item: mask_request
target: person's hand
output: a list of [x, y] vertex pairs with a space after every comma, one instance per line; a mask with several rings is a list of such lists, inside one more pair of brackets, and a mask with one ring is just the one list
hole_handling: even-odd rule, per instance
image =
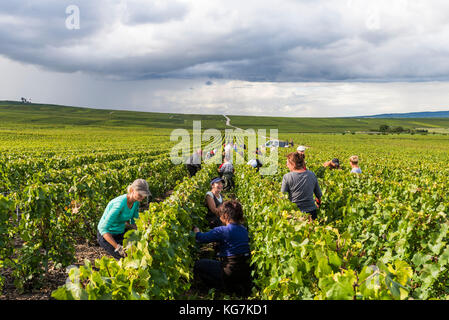
[[126, 253], [122, 245], [118, 244], [114, 251], [116, 252], [123, 257], [126, 257]]
[[315, 200], [317, 208], [319, 208], [321, 203], [320, 199], [316, 198], [315, 199]]
[[132, 229], [137, 230], [137, 227], [135, 223], [131, 224], [129, 222], [125, 222], [125, 227], [127, 230], [131, 230]]
[[309, 222], [309, 223], [313, 223], [313, 220], [311, 215], [308, 215], [308, 218], [307, 218]]

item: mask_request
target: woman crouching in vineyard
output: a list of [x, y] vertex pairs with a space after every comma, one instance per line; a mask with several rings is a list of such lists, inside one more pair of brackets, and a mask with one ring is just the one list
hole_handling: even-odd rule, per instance
[[107, 206], [102, 216], [98, 225], [97, 238], [99, 244], [111, 255], [118, 260], [126, 255], [123, 245], [123, 241], [126, 227], [136, 229], [134, 222], [134, 219], [138, 218], [139, 212], [139, 204], [142, 200], [151, 195], [148, 184], [144, 179], [136, 179], [128, 188], [128, 193], [120, 196], [110, 201]]
[[209, 223], [209, 226], [211, 229], [222, 225], [219, 215], [218, 208], [222, 205], [223, 201], [221, 194], [223, 190], [224, 184], [223, 186], [224, 181], [221, 177], [216, 177], [210, 181], [211, 191], [206, 192], [206, 198], [205, 200], [208, 211], [206, 218]]
[[242, 225], [244, 217], [241, 204], [235, 200], [224, 202], [219, 209], [220, 219], [224, 226], [217, 227], [208, 232], [202, 234], [196, 226], [194, 229], [196, 240], [200, 243], [204, 243], [217, 242], [219, 246], [218, 260], [206, 259], [201, 259], [194, 264], [194, 275], [209, 287], [244, 296], [249, 296], [252, 286], [250, 264], [250, 252], [248, 232], [246, 228]]
[[[305, 212], [310, 214], [313, 220], [317, 218], [317, 212], [318, 206], [321, 200], [322, 194], [316, 175], [311, 171], [305, 169], [304, 160], [304, 156], [298, 152], [287, 154], [287, 167], [291, 171], [283, 176], [281, 191], [284, 192], [288, 192], [289, 200], [295, 203], [302, 212]], [[315, 193], [316, 198], [313, 197]]]

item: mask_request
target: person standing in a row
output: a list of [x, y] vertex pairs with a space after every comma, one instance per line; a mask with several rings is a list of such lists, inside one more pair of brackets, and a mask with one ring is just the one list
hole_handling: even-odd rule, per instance
[[189, 173], [190, 177], [191, 177], [195, 176], [198, 171], [201, 170], [202, 156], [202, 151], [203, 150], [199, 149], [191, 155], [186, 161], [186, 167]]
[[[283, 176], [281, 191], [288, 192], [289, 200], [295, 203], [302, 212], [305, 212], [310, 214], [313, 220], [317, 218], [317, 206], [321, 201], [322, 194], [316, 175], [311, 171], [305, 169], [304, 160], [304, 156], [296, 151], [287, 155], [287, 167], [291, 171]], [[316, 200], [314, 197], [315, 194]]]
[[305, 155], [306, 147], [301, 145], [302, 146], [298, 146], [297, 148], [297, 152], [303, 156], [304, 160], [304, 169], [307, 170], [306, 166]]
[[352, 169], [351, 168], [351, 173], [361, 174], [362, 172], [358, 164], [359, 164], [359, 157], [355, 155], [354, 155], [350, 157], [349, 161]]
[[224, 157], [223, 158], [223, 164], [219, 167], [218, 171], [220, 175], [224, 182], [224, 186], [223, 189], [224, 191], [228, 191], [234, 188], [234, 179], [233, 181], [234, 175], [234, 167], [230, 159], [229, 160], [226, 156]]

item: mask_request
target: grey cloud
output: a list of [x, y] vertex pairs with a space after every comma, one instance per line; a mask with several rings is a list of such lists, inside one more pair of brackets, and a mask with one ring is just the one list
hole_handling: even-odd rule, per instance
[[[176, 78], [182, 79], [195, 78], [230, 79], [259, 82], [320, 81], [412, 81], [449, 79], [449, 22], [445, 13], [449, 7], [444, 1], [427, 2], [422, 0], [406, 1], [392, 10], [390, 2], [381, 0], [369, 6], [359, 1], [338, 2], [318, 1], [284, 1], [274, 4], [268, 1], [250, 1], [243, 3], [237, 1], [219, 2], [209, 1], [197, 4], [178, 1], [155, 1], [133, 0], [124, 1], [102, 0], [61, 1], [57, 0], [36, 0], [25, 2], [1, 2], [0, 7], [1, 15], [6, 15], [9, 19], [0, 19], [0, 54], [17, 61], [38, 65], [54, 71], [91, 73], [108, 79], [129, 80]], [[79, 5], [81, 13], [81, 30], [65, 29], [65, 8], [71, 4]], [[373, 12], [378, 15], [373, 25], [370, 20]]]
[[246, 115], [306, 117], [353, 116], [384, 113], [444, 110], [448, 108], [449, 94], [449, 82], [401, 83], [362, 83], [358, 82], [320, 83], [281, 83], [214, 80], [214, 86], [203, 85], [208, 79], [170, 79], [131, 81], [116, 81], [79, 73], [72, 74], [51, 72], [44, 69], [22, 64], [0, 57], [0, 70], [9, 77], [0, 77], [0, 99], [18, 100], [22, 95], [38, 103], [51, 103], [67, 105], [111, 109], [121, 109], [152, 112], [169, 112], [177, 113]]
[[96, 31], [100, 30], [107, 21], [107, 14], [99, 8], [107, 1], [87, 2], [83, 4], [81, 13], [83, 17], [82, 22], [82, 28], [74, 32], [66, 28], [65, 22], [67, 17], [66, 8], [73, 3], [66, 1], [60, 1], [49, 0], [45, 1], [11, 2], [0, 4], [0, 13], [17, 21], [16, 24], [4, 19], [0, 19], [0, 34], [3, 39], [9, 42], [20, 44], [23, 49], [33, 46], [44, 47], [56, 47], [68, 44], [75, 44], [75, 41], [94, 35]]
[[125, 18], [125, 22], [130, 25], [135, 25], [153, 23], [162, 23], [175, 20], [181, 20], [185, 17], [189, 10], [188, 5], [175, 1], [152, 2], [150, 1], [144, 2], [137, 0], [130, 0], [126, 2], [127, 17]]

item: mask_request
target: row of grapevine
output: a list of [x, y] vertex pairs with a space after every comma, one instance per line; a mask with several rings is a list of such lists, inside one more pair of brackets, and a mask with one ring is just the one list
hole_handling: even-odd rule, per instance
[[390, 264], [385, 264], [380, 261], [373, 265], [360, 264], [358, 243], [353, 241], [349, 233], [340, 233], [336, 228], [312, 222], [291, 203], [269, 179], [264, 179], [254, 170], [245, 166], [239, 166], [235, 177], [237, 197], [242, 203], [250, 232], [255, 283], [257, 290], [254, 297], [266, 299], [398, 299], [408, 297], [410, 279], [412, 275], [411, 269], [407, 263], [397, 260]]
[[57, 299], [124, 299], [128, 300], [141, 299], [175, 299], [189, 289], [193, 264], [192, 253], [195, 241], [191, 231], [192, 225], [200, 223], [205, 214], [204, 195], [209, 187], [209, 182], [215, 171], [215, 165], [209, 165], [200, 170], [193, 178], [185, 180], [176, 187], [174, 193], [162, 203], [150, 203], [149, 209], [141, 214], [136, 221], [137, 229], [128, 231], [125, 235], [124, 245], [127, 249], [127, 257], [117, 260], [106, 256], [95, 262], [95, 267], [88, 262], [79, 268], [74, 268], [69, 271], [69, 282], [53, 292], [52, 296]]
[[146, 179], [154, 196], [159, 196], [172, 189], [187, 173], [184, 167], [173, 165], [165, 155], [148, 163], [121, 169], [105, 169], [103, 164], [98, 165], [97, 170], [86, 174], [83, 170], [77, 169], [78, 175], [72, 169], [69, 175], [54, 174], [54, 182], [48, 183], [36, 182], [26, 187], [23, 193], [15, 195], [21, 214], [18, 223], [10, 226], [10, 233], [21, 242], [21, 246], [15, 249], [9, 261], [15, 280], [15, 284], [18, 289], [23, 289], [26, 284], [31, 283], [45, 275], [50, 261], [56, 266], [62, 267], [71, 264], [74, 259], [74, 246], [77, 239], [82, 238], [92, 242], [96, 235], [96, 227], [105, 207], [110, 200], [126, 192], [126, 187], [134, 180], [142, 177]]
[[81, 167], [87, 168], [93, 165], [98, 165], [103, 162], [106, 166], [114, 161], [117, 163], [125, 163], [121, 160], [133, 159], [137, 162], [143, 162], [152, 156], [156, 157], [164, 153], [159, 150], [153, 151], [144, 151], [132, 153], [128, 152], [92, 154], [64, 156], [60, 155], [56, 157], [38, 159], [31, 156], [24, 159], [12, 160], [5, 158], [0, 161], [0, 192], [11, 192], [11, 190], [21, 190], [23, 186], [36, 179], [32, 178], [36, 175], [45, 175], [52, 171], [56, 171], [65, 169], [70, 170]]
[[398, 259], [403, 260], [410, 264], [416, 272], [412, 280], [413, 296], [420, 299], [434, 298], [444, 296], [448, 293], [446, 289], [449, 278], [449, 225], [446, 212], [449, 212], [449, 203], [445, 198], [444, 192], [440, 185], [449, 184], [441, 180], [435, 184], [431, 183], [426, 185], [421, 181], [420, 188], [413, 185], [407, 177], [406, 182], [390, 181], [380, 181], [367, 175], [361, 177], [332, 171], [333, 176], [331, 181], [324, 182], [324, 192], [322, 212], [329, 222], [341, 231], [346, 230], [362, 247], [362, 263], [373, 263], [379, 260], [388, 262]]
[[[365, 157], [363, 175], [354, 175], [345, 170], [324, 170], [321, 164], [325, 159], [319, 154], [308, 155], [308, 168], [317, 173], [323, 194], [319, 223], [336, 228], [339, 232], [351, 234], [351, 239], [359, 245], [359, 263], [365, 265], [375, 264], [379, 261], [390, 263], [399, 260], [407, 262], [414, 271], [410, 284], [410, 294], [413, 298], [422, 299], [448, 297], [447, 285], [449, 281], [449, 223], [447, 217], [449, 210], [449, 202], [445, 194], [445, 186], [449, 186], [449, 167], [440, 167], [443, 158], [429, 153], [427, 161], [411, 157], [407, 163], [396, 157], [396, 153], [390, 153], [388, 162], [382, 162], [382, 158], [375, 154]], [[279, 159], [279, 174], [268, 177], [279, 189], [282, 177], [288, 170], [282, 163], [286, 158], [282, 155]], [[401, 149], [400, 154], [402, 158], [408, 154]]]
[[[374, 146], [372, 151], [359, 146], [335, 143], [327, 150], [331, 138], [321, 136], [313, 139], [323, 147], [307, 150], [307, 167], [317, 174], [323, 195], [319, 218], [312, 222], [280, 192], [282, 177], [288, 170], [285, 165], [285, 154], [295, 150], [291, 148], [279, 149], [279, 157], [268, 149], [262, 158], [265, 166], [278, 162], [277, 174], [262, 176], [247, 165], [235, 165], [235, 195], [243, 205], [250, 233], [255, 283], [252, 299], [423, 299], [448, 297], [449, 271], [449, 224], [447, 218], [449, 207], [445, 191], [449, 185], [448, 155], [438, 150], [422, 159], [412, 158], [416, 149], [391, 150], [379, 156], [385, 145]], [[65, 267], [73, 261], [73, 246], [77, 238], [94, 239], [98, 221], [107, 203], [113, 198], [125, 192], [126, 186], [136, 178], [146, 178], [154, 198], [177, 186], [173, 195], [160, 203], [151, 203], [137, 221], [138, 229], [127, 232], [125, 244], [129, 256], [119, 261], [107, 257], [71, 270], [66, 284], [52, 294], [56, 299], [177, 299], [189, 288], [195, 243], [190, 232], [192, 224], [201, 225], [205, 211], [204, 198], [211, 177], [218, 175], [214, 165], [204, 165], [194, 178], [178, 182], [188, 175], [184, 165], [173, 166], [164, 149], [155, 147], [154, 152], [140, 151], [128, 153], [121, 151], [78, 155], [68, 153], [61, 155], [55, 154], [47, 161], [36, 152], [36, 158], [15, 154], [8, 160], [0, 160], [1, 190], [8, 190], [8, 197], [0, 197], [0, 267], [12, 267], [19, 289], [29, 281], [44, 275], [49, 263]], [[362, 150], [363, 175], [349, 174], [348, 163], [343, 171], [328, 171], [321, 164], [335, 156], [346, 159], [352, 150]], [[240, 154], [235, 153], [235, 164], [246, 162]], [[20, 239], [21, 247], [16, 249], [10, 238]], [[206, 163], [221, 162], [218, 154]], [[234, 137], [228, 135], [221, 142], [233, 141]], [[239, 145], [245, 141], [240, 136], [235, 138]], [[21, 216], [15, 224], [17, 208]], [[221, 143], [213, 145], [221, 150]], [[405, 164], [403, 158], [412, 159]]]
[[0, 194], [0, 290], [1, 292], [4, 282], [4, 280], [1, 275], [3, 270], [6, 266], [7, 260], [12, 254], [13, 250], [13, 246], [10, 233], [11, 228], [10, 225], [10, 217], [13, 212], [15, 208], [14, 201]]

